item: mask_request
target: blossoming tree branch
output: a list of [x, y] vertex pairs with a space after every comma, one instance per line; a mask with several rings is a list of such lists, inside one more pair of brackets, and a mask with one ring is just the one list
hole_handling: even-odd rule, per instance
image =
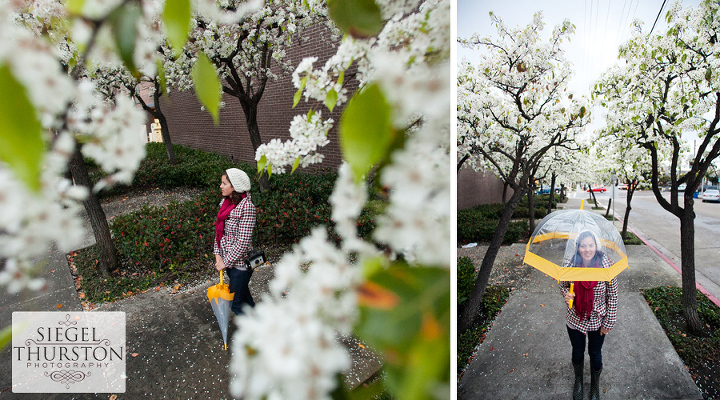
[[[2, 42], [0, 46], [0, 256], [4, 261], [0, 281], [9, 291], [43, 289], [35, 263], [52, 243], [64, 250], [72, 249], [84, 234], [79, 212], [90, 190], [73, 185], [65, 176], [70, 158], [78, 147], [84, 156], [93, 158], [110, 175], [93, 189], [119, 182], [130, 182], [145, 152], [136, 128], [146, 120], [126, 85], [118, 85], [112, 96], [101, 96], [97, 72], [120, 68], [135, 79], [152, 78], [162, 90], [190, 82], [204, 108], [218, 121], [221, 91], [236, 90], [256, 76], [254, 93], [237, 91], [240, 101], [262, 93], [262, 78], [273, 79], [267, 67], [271, 59], [287, 67], [282, 50], [282, 32], [300, 28], [308, 16], [329, 16], [345, 36], [336, 53], [322, 68], [313, 68], [314, 59], [303, 60], [295, 70], [296, 101], [318, 99], [329, 109], [348, 102], [338, 127], [344, 161], [331, 200], [339, 244], [330, 241], [324, 228], [317, 228], [279, 261], [268, 293], [253, 311], [238, 320], [240, 327], [233, 343], [231, 395], [248, 399], [299, 399], [348, 398], [340, 377], [350, 365], [350, 355], [338, 344], [338, 335], [357, 335], [384, 357], [385, 379], [353, 394], [353, 398], [371, 398], [384, 389], [399, 399], [449, 398], [450, 387], [450, 270], [449, 103], [450, 5], [448, 0], [409, 1], [361, 0], [240, 2], [205, 0], [178, 0], [156, 1], [40, 0], [29, 3], [3, 1], [0, 6]], [[335, 121], [323, 120], [321, 109], [294, 119], [289, 142], [272, 141], [258, 146], [259, 171], [279, 170], [322, 161], [320, 152]], [[368, 184], [379, 186], [386, 195], [371, 240], [360, 240], [356, 232], [357, 219], [368, 200]], [[354, 64], [362, 87], [353, 95], [344, 88], [344, 72]], [[244, 34], [260, 45], [231, 50]], [[243, 31], [246, 22], [257, 26], [255, 31]], [[247, 66], [257, 60], [260, 70]]]

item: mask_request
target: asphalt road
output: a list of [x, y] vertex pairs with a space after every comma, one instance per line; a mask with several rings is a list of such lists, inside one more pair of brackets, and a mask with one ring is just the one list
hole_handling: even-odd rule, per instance
[[[652, 239], [657, 248], [668, 258], [679, 267], [681, 263], [680, 236], [680, 224], [679, 219], [661, 207], [652, 191], [637, 191], [632, 198], [629, 225], [639, 234], [646, 238]], [[720, 298], [720, 261], [720, 203], [704, 203], [699, 199], [695, 199], [694, 210], [696, 214], [695, 225], [695, 246], [696, 280], [717, 298]], [[625, 212], [627, 191], [618, 190], [616, 194], [614, 209], [615, 214], [622, 218]], [[596, 193], [598, 202], [607, 205], [611, 192], [601, 193]], [[580, 198], [588, 198], [590, 194], [581, 192], [573, 194]], [[664, 192], [664, 197], [669, 200], [670, 192]], [[679, 202], [683, 201], [680, 193]]]

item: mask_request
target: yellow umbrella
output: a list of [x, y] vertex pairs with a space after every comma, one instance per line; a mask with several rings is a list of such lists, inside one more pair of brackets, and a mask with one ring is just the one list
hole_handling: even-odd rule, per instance
[[220, 275], [220, 283], [209, 287], [207, 294], [212, 308], [218, 321], [223, 338], [225, 351], [227, 348], [227, 336], [229, 324], [229, 320], [232, 313], [231, 308], [232, 301], [234, 297], [234, 293], [230, 293], [228, 285], [223, 283], [223, 274], [221, 270]]
[[[610, 281], [628, 266], [626, 251], [621, 236], [613, 224], [597, 213], [585, 211], [581, 210], [564, 210], [556, 211], [548, 215], [539, 223], [527, 244], [524, 263], [532, 266], [559, 281]], [[575, 266], [578, 238], [581, 234], [594, 236], [598, 251], [605, 255], [610, 262], [610, 268], [586, 268]], [[575, 286], [571, 284], [571, 294]]]

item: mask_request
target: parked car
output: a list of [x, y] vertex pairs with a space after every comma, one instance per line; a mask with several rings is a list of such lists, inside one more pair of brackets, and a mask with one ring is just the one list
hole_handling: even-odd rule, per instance
[[[602, 185], [598, 186], [593, 186], [592, 189], [593, 192], [601, 192], [601, 193], [606, 191], [606, 188]], [[590, 192], [590, 189], [585, 190], [588, 192]]]
[[685, 191], [687, 185], [685, 184], [680, 184], [678, 187], [678, 191]]
[[708, 188], [703, 192], [700, 196], [703, 202], [712, 201], [716, 202], [720, 202], [720, 190]]
[[[548, 186], [541, 186], [541, 187], [537, 192], [538, 195], [545, 194], [549, 194], [550, 192], [550, 187]], [[561, 193], [560, 192], [560, 188], [555, 186], [554, 191], [557, 194]]]
[[618, 187], [619, 190], [628, 190], [628, 185], [626, 184], [620, 184]]

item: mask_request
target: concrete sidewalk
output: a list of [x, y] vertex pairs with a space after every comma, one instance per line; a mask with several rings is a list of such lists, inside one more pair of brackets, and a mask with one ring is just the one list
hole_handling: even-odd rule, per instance
[[[566, 306], [559, 292], [557, 281], [527, 265], [532, 270], [530, 283], [513, 292], [458, 384], [458, 399], [550, 399], [570, 397], [574, 375], [570, 359], [571, 349], [565, 326]], [[703, 399], [701, 394], [640, 292], [641, 289], [665, 285], [681, 285], [680, 276], [647, 246], [628, 246], [629, 268], [619, 275], [619, 304], [617, 325], [607, 336], [603, 349], [604, 370], [601, 379], [602, 399]], [[579, 208], [581, 199], [570, 199], [565, 208]], [[589, 387], [589, 359], [585, 356], [586, 383]], [[524, 244], [514, 244], [517, 248], [516, 252], [524, 253]]]

